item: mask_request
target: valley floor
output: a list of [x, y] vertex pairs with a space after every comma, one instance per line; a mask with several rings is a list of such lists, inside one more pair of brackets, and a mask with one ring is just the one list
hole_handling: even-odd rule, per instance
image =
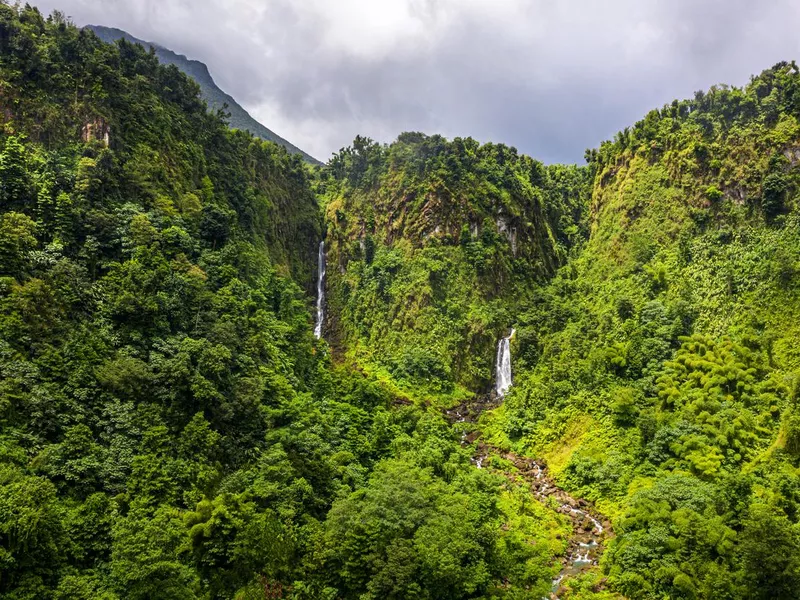
[[[552, 584], [551, 600], [559, 600], [562, 594], [569, 593], [569, 583], [582, 578], [592, 581], [592, 592], [606, 591], [605, 580], [600, 573], [599, 562], [606, 545], [614, 535], [610, 520], [599, 512], [592, 503], [580, 498], [576, 498], [558, 486], [548, 473], [547, 465], [542, 460], [521, 456], [488, 443], [483, 439], [480, 427], [480, 418], [484, 411], [493, 409], [498, 403], [497, 395], [493, 393], [444, 412], [450, 423], [462, 430], [462, 444], [474, 449], [473, 464], [479, 469], [488, 469], [505, 477], [511, 485], [524, 487], [535, 500], [554, 512], [567, 518], [572, 531], [560, 560], [561, 569]], [[622, 598], [615, 594], [608, 597]]]

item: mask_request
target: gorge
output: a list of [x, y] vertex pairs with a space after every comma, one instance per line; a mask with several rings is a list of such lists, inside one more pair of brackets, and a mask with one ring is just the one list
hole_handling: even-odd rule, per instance
[[145, 48], [124, 39], [109, 44], [57, 14], [3, 2], [0, 6], [0, 597], [12, 599], [451, 600], [481, 599], [640, 600], [793, 599], [800, 585], [800, 193], [800, 72], [794, 62], [777, 63], [740, 88], [721, 85], [654, 110], [586, 154], [586, 165], [545, 164], [506, 145], [406, 131], [388, 145], [360, 136], [321, 166], [229, 125], [222, 113], [209, 111], [195, 82]]

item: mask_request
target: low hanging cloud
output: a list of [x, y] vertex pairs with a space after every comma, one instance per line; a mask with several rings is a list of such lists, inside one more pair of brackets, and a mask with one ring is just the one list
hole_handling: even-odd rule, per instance
[[505, 143], [546, 162], [580, 162], [585, 148], [594, 147], [650, 110], [716, 83], [745, 84], [751, 76], [781, 60], [792, 60], [800, 55], [800, 4], [791, 0], [757, 3], [750, 0], [618, 0], [600, 3], [593, 0], [352, 0], [224, 0], [47, 0], [36, 3], [44, 13], [58, 8], [80, 25], [91, 23], [115, 27], [206, 63], [218, 84], [269, 128], [322, 160], [360, 134], [388, 143], [401, 131], [414, 130]]

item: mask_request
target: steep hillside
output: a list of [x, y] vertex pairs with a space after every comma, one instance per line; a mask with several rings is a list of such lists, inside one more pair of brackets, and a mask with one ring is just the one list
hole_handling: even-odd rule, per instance
[[[508, 600], [708, 600], [795, 599], [800, 586], [800, 73], [795, 63], [779, 63], [740, 89], [720, 86], [657, 110], [587, 155], [587, 166], [546, 166], [505, 146], [406, 132], [388, 146], [359, 137], [321, 169], [310, 170], [297, 153], [228, 127], [203, 101], [197, 82], [126, 39], [109, 45], [56, 14], [46, 20], [36, 9], [0, 2], [0, 597], [15, 599], [102, 599]], [[315, 339], [312, 320], [319, 244], [323, 239], [327, 266], [322, 339]], [[504, 394], [494, 390], [496, 360], [514, 383]]]
[[301, 155], [303, 159], [312, 164], [322, 164], [317, 160], [304, 152], [257, 121], [231, 96], [220, 89], [214, 81], [205, 64], [174, 52], [158, 44], [141, 40], [121, 30], [97, 25], [88, 25], [87, 27], [105, 42], [113, 43], [120, 39], [154, 49], [157, 57], [162, 64], [172, 64], [197, 82], [200, 87], [201, 95], [212, 111], [223, 110], [231, 115], [227, 120], [230, 127], [249, 132], [255, 136], [281, 145], [291, 153]]
[[517, 319], [517, 383], [488, 427], [494, 442], [546, 459], [561, 486], [595, 501], [613, 517], [617, 534], [602, 564], [612, 586], [630, 598], [794, 598], [800, 582], [800, 483], [797, 404], [800, 379], [800, 215], [798, 211], [800, 127], [800, 75], [795, 64], [780, 64], [756, 77], [745, 89], [719, 87], [656, 111], [589, 154], [595, 173], [588, 242]]
[[472, 451], [439, 412], [403, 404], [381, 380], [331, 364], [327, 344], [313, 340], [310, 312], [321, 220], [305, 163], [281, 147], [230, 129], [202, 103], [198, 86], [175, 67], [160, 65], [155, 55], [123, 40], [112, 46], [56, 15], [45, 20], [35, 8], [0, 4], [0, 597], [11, 599], [348, 599], [395, 599], [542, 598], [560, 568], [556, 558], [566, 551], [571, 520], [529, 500], [524, 482], [472, 467]]
[[555, 482], [577, 497], [592, 501], [612, 520], [614, 532], [598, 569], [590, 566], [561, 583], [560, 598], [607, 598], [613, 591], [634, 599], [689, 598], [795, 598], [800, 581], [800, 424], [796, 404], [800, 390], [800, 123], [800, 75], [795, 64], [782, 63], [754, 78], [744, 90], [720, 86], [652, 112], [634, 126], [587, 154], [587, 168], [545, 167], [504, 147], [406, 133], [387, 148], [360, 138], [331, 161], [321, 184], [326, 209], [329, 279], [328, 335], [345, 361], [372, 373], [402, 396], [447, 407], [457, 422], [469, 411], [485, 409], [498, 340], [511, 329], [514, 384], [501, 406], [481, 419], [483, 467], [508, 472], [507, 456], [542, 458]]

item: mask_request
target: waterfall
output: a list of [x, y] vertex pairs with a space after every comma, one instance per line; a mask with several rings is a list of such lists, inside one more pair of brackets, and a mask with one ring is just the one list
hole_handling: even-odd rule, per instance
[[499, 397], [503, 397], [512, 385], [511, 359], [510, 350], [510, 341], [516, 331], [512, 329], [510, 335], [501, 339], [498, 344], [497, 358], [496, 363], [496, 392]]
[[322, 329], [324, 318], [324, 294], [325, 286], [326, 264], [324, 241], [320, 241], [318, 255], [318, 272], [317, 293], [316, 316], [316, 322], [314, 330], [314, 336], [319, 340], [322, 336]]

